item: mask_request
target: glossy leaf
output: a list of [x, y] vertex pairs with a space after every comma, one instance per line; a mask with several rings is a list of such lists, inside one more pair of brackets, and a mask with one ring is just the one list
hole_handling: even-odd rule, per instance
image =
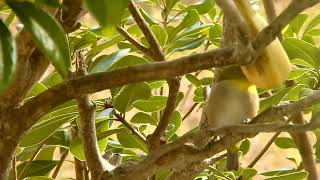
[[121, 145], [127, 148], [136, 148], [141, 150], [142, 151], [147, 152], [148, 150], [146, 145], [139, 139], [134, 135], [133, 135], [129, 132], [125, 133], [119, 133], [117, 134], [117, 138]]
[[91, 67], [90, 73], [102, 72], [107, 70], [111, 65], [119, 60], [127, 54], [130, 50], [131, 49], [124, 49], [117, 51], [109, 55], [103, 55], [99, 57], [94, 61], [92, 66]]
[[275, 140], [275, 144], [280, 148], [285, 149], [292, 148], [296, 148], [296, 146], [293, 140], [291, 139], [293, 138], [283, 137], [279, 137]]
[[199, 79], [195, 76], [191, 74], [188, 74], [185, 76], [187, 80], [195, 86], [197, 87], [201, 86], [201, 83]]
[[157, 120], [155, 118], [148, 114], [141, 112], [139, 112], [133, 116], [130, 121], [130, 122], [134, 123], [143, 124], [148, 124], [156, 126], [157, 124]]
[[267, 178], [264, 180], [294, 180], [292, 179], [297, 180], [304, 180], [308, 175], [308, 173], [304, 171], [300, 171], [302, 172], [295, 172], [288, 174], [281, 175], [274, 177]]
[[191, 12], [190, 10], [186, 16], [185, 16], [183, 20], [173, 31], [174, 32], [169, 33], [169, 41], [171, 41], [173, 37], [184, 29], [192, 27], [193, 25], [199, 21], [199, 16], [196, 10], [191, 10]]
[[167, 99], [167, 97], [161, 96], [153, 96], [146, 100], [139, 100], [134, 103], [133, 104], [134, 107], [142, 111], [147, 112], [152, 112], [159, 111], [165, 108]]
[[0, 20], [0, 93], [6, 89], [9, 86], [15, 72], [15, 68], [17, 59], [17, 55], [15, 41], [11, 35], [10, 31], [9, 31], [4, 23]]
[[121, 18], [124, 13], [124, 10], [127, 8], [129, 0], [84, 0], [85, 4], [89, 11], [96, 19], [102, 27], [103, 25], [106, 30], [107, 30], [107, 34], [112, 34], [112, 31], [114, 31], [115, 25], [119, 24], [121, 22]]
[[300, 14], [294, 18], [290, 23], [291, 24], [289, 24], [293, 31], [294, 32], [297, 34], [298, 34], [302, 26], [306, 21], [308, 18], [308, 14]]
[[126, 56], [122, 58], [113, 64], [107, 69], [108, 71], [117, 69], [124, 68], [130, 66], [141, 64], [146, 64], [150, 62], [147, 59], [133, 55], [129, 55], [127, 56]]
[[115, 109], [122, 113], [126, 113], [128, 111], [132, 109], [132, 103], [133, 103], [138, 100], [142, 99], [147, 100], [151, 95], [151, 89], [148, 84], [143, 82], [144, 83], [141, 83], [129, 85], [124, 86], [122, 90], [120, 90], [120, 91], [114, 99], [113, 103], [112, 103]]
[[154, 25], [150, 27], [152, 28], [151, 29], [152, 31], [159, 43], [162, 47], [166, 44], [168, 36], [167, 32], [160, 26], [158, 25]]
[[[45, 160], [34, 160], [36, 161], [32, 161], [31, 163], [24, 174], [21, 178], [24, 178], [32, 176], [45, 176], [55, 167], [58, 162], [59, 161]], [[20, 174], [21, 171], [24, 167], [29, 161], [24, 161], [26, 162], [23, 162], [17, 166], [17, 174]]]
[[320, 15], [318, 15], [312, 19], [308, 24], [306, 28], [305, 34], [307, 32], [308, 32], [320, 24]]
[[302, 40], [294, 38], [288, 38], [284, 40], [282, 44], [288, 55], [290, 59], [299, 58], [303, 60], [309, 64], [316, 68], [319, 67], [320, 61], [319, 63], [320, 55], [320, 50], [313, 45]]
[[75, 117], [76, 113], [69, 113], [71, 114], [67, 114], [55, 117], [46, 121], [41, 122], [31, 128], [25, 136], [23, 136], [22, 140], [19, 144], [20, 147], [23, 147], [32, 146], [41, 142], [51, 135], [52, 134], [60, 127], [65, 123], [69, 122]]
[[176, 3], [180, 1], [181, 0], [166, 0], [166, 5], [167, 11], [169, 11], [170, 12], [176, 4]]
[[8, 4], [13, 10], [19, 18], [22, 23], [23, 23], [25, 28], [30, 32], [35, 43], [38, 47], [46, 56], [60, 73], [65, 76], [68, 74], [70, 65], [70, 56], [69, 47], [64, 31], [60, 25], [52, 17], [42, 10], [38, 8], [33, 4], [29, 2], [7, 1]]
[[174, 111], [171, 116], [168, 127], [167, 126], [166, 133], [166, 139], [169, 140], [176, 132], [180, 126], [182, 122], [182, 118], [180, 113], [178, 111]]

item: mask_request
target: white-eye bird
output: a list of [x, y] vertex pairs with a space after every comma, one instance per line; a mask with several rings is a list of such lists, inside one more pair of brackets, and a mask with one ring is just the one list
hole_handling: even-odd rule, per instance
[[[239, 67], [230, 67], [222, 70], [218, 80], [212, 84], [210, 95], [208, 97], [204, 109], [205, 114], [206, 118], [202, 118], [201, 129], [212, 129], [227, 126], [240, 124], [247, 120], [252, 118], [256, 116], [258, 112], [259, 108], [259, 98], [257, 90], [255, 85], [249, 82], [244, 75]], [[229, 148], [227, 160], [227, 170], [237, 170], [239, 165], [238, 160], [238, 152], [237, 148]]]

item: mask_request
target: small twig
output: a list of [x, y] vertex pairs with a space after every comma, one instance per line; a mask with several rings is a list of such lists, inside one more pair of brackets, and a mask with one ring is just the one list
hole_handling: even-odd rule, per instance
[[75, 157], [74, 156], [74, 160], [75, 170], [76, 180], [85, 180], [84, 176], [84, 172], [82, 164], [82, 162]]
[[173, 172], [169, 177], [168, 180], [192, 180], [196, 177], [195, 176], [202, 172], [211, 165], [216, 162], [228, 156], [227, 155], [226, 153], [223, 154], [217, 157], [213, 157], [205, 160], [203, 161], [194, 162], [185, 166], [181, 167]]
[[153, 149], [154, 149], [160, 145], [162, 141], [166, 141], [161, 137], [164, 137], [164, 134], [166, 129], [168, 125], [172, 114], [175, 108], [177, 98], [179, 91], [180, 84], [180, 80], [178, 78], [168, 79], [169, 89], [169, 94], [166, 106], [164, 110], [160, 120], [156, 128], [152, 134], [147, 137], [147, 139], [148, 143], [152, 150]]
[[60, 158], [60, 159], [52, 175], [52, 177], [54, 180], [57, 176], [62, 166], [62, 165], [66, 158], [69, 152], [69, 149], [65, 150], [65, 151]]
[[118, 119], [116, 120], [122, 123], [122, 124], [130, 130], [130, 132], [140, 139], [140, 140], [146, 144], [146, 138], [137, 130], [128, 122], [126, 121], [124, 117], [117, 113], [114, 113], [114, 116]]
[[13, 180], [18, 180], [17, 176], [16, 161], [16, 155], [14, 155], [12, 161], [12, 172]]
[[[264, 147], [251, 163], [248, 165], [248, 169], [249, 168], [255, 167], [254, 166], [262, 157], [267, 151], [276, 139], [281, 133], [282, 132], [276, 132], [273, 136]], [[291, 118], [287, 120], [284, 117], [283, 119], [285, 120], [284, 125], [287, 125], [291, 120]]]
[[165, 59], [165, 57], [158, 42], [156, 38], [147, 24], [136, 5], [135, 4], [132, 0], [130, 0], [128, 4], [128, 8], [132, 16], [141, 30], [145, 36], [150, 46], [150, 51], [154, 54], [152, 54], [154, 62], [155, 61], [164, 61]]
[[127, 40], [134, 46], [143, 53], [149, 54], [149, 49], [145, 47], [140, 43], [133, 38], [135, 37], [133, 37], [126, 31], [121, 27], [117, 27], [117, 31], [127, 39], [125, 40]]
[[182, 119], [183, 122], [193, 111], [198, 104], [199, 103], [194, 103], [193, 105], [189, 110], [184, 116]]
[[20, 173], [18, 177], [18, 179], [22, 179], [26, 171], [29, 167], [31, 164], [35, 159], [41, 150], [44, 145], [46, 141], [46, 140], [42, 141], [37, 147], [37, 148], [30, 159], [27, 163], [23, 168]]

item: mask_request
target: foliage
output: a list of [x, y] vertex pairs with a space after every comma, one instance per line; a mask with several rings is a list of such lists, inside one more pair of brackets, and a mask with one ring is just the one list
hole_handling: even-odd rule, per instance
[[[97, 20], [99, 26], [86, 25], [84, 21], [81, 28], [67, 36], [58, 22], [50, 15], [39, 8], [41, 6], [53, 6], [49, 1], [8, 1], [8, 6], [1, 6], [1, 11], [7, 14], [5, 21], [0, 21], [0, 92], [8, 87], [14, 76], [16, 59], [16, 49], [14, 41], [8, 29], [13, 29], [12, 17], [16, 14], [26, 30], [31, 33], [34, 43], [51, 62], [54, 66], [55, 70], [44, 79], [35, 84], [27, 96], [27, 100], [62, 82], [69, 69], [73, 68], [74, 60], [70, 60], [70, 54], [81, 51], [84, 55], [89, 70], [89, 74], [129, 67], [134, 65], [152, 63], [150, 59], [143, 54], [115, 30], [117, 25], [123, 27], [142, 44], [148, 47], [148, 43], [128, 12], [127, 6], [128, 0], [123, 0], [111, 2], [106, 0], [97, 1], [86, 0], [85, 3], [93, 18]], [[167, 102], [167, 95], [162, 91], [168, 87], [165, 81], [153, 81], [126, 85], [110, 89], [110, 93], [102, 96], [94, 101], [96, 105], [96, 124], [100, 150], [103, 154], [105, 150], [120, 154], [126, 159], [141, 159], [148, 151], [147, 145], [133, 134], [127, 127], [118, 122], [116, 114], [121, 114], [132, 127], [144, 136], [154, 129], [159, 121], [159, 117]], [[210, 48], [218, 48], [222, 32], [221, 10], [215, 5], [213, 0], [206, 0], [191, 5], [179, 0], [142, 0], [137, 2], [141, 7], [140, 11], [159, 43], [167, 58], [180, 56], [182, 51], [184, 55]], [[43, 117], [25, 135], [19, 145], [17, 153], [18, 171], [19, 174], [39, 145], [44, 143], [39, 154], [26, 169], [23, 177], [46, 179], [50, 171], [56, 167], [57, 161], [53, 161], [53, 151], [58, 149], [63, 152], [67, 149], [80, 160], [84, 160], [81, 138], [77, 133], [70, 133], [78, 127], [79, 114], [75, 101], [70, 101], [59, 106]], [[300, 14], [286, 27], [282, 44], [291, 60], [293, 68], [289, 79], [295, 82], [292, 86], [283, 86], [271, 91], [272, 95], [261, 99], [261, 111], [276, 105], [283, 104], [300, 99], [318, 88], [320, 76], [319, 68], [320, 64], [320, 50], [315, 39], [320, 36], [320, 15], [310, 18], [308, 14]], [[267, 179], [304, 179], [307, 174], [299, 168], [299, 163], [296, 168], [266, 172], [258, 172], [254, 169], [243, 166], [236, 172], [227, 172], [224, 165], [227, 159], [223, 158], [200, 174], [197, 179], [237, 179], [240, 175], [245, 179], [251, 179], [256, 176], [261, 176]], [[212, 77], [211, 70], [204, 70], [201, 77], [198, 73], [187, 74], [181, 78], [193, 90], [191, 96], [182, 89], [179, 97], [184, 98], [192, 98], [193, 103], [204, 104], [203, 90], [211, 85]], [[180, 127], [185, 113], [176, 108], [166, 130], [166, 138], [168, 142], [174, 141], [182, 135], [176, 133]], [[278, 137], [275, 142], [276, 146], [283, 149], [296, 148], [292, 139], [288, 137]], [[244, 157], [250, 150], [254, 139], [242, 141], [241, 150]], [[314, 147], [319, 161], [320, 137], [318, 130], [314, 132], [317, 138], [317, 142]], [[318, 114], [320, 105], [316, 105], [305, 112], [314, 115]], [[169, 172], [160, 172], [156, 177], [163, 180]], [[261, 96], [266, 93], [266, 89], [258, 89]], [[53, 5], [60, 7], [60, 3]], [[179, 107], [180, 99], [176, 103]], [[113, 105], [106, 108], [106, 104]]]

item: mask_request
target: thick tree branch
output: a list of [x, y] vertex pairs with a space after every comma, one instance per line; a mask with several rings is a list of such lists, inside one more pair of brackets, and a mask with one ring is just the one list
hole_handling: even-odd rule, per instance
[[[292, 137], [299, 151], [302, 161], [302, 163], [305, 169], [308, 173], [308, 180], [315, 180], [319, 179], [317, 171], [316, 160], [314, 156], [313, 149], [313, 147], [306, 132], [300, 132], [296, 133], [292, 133], [290, 134]], [[298, 124], [304, 124], [303, 112], [300, 112], [294, 115], [293, 116], [293, 123]]]
[[75, 97], [75, 95], [88, 94], [123, 85], [133, 83], [144, 81], [166, 79], [168, 78], [182, 75], [202, 69], [207, 69], [216, 66], [220, 66], [234, 64], [232, 57], [233, 48], [225, 48], [221, 49], [216, 49], [205, 53], [201, 53], [179, 58], [178, 60], [162, 62], [158, 62], [150, 64], [138, 65], [112, 71], [93, 74], [68, 80], [47, 90], [38, 96], [31, 99], [22, 107], [18, 110], [12, 113], [12, 117], [27, 117], [26, 121], [23, 122], [17, 121], [12, 122], [17, 124], [15, 125], [21, 128], [18, 133], [24, 132], [28, 129], [42, 116], [47, 113], [53, 108], [62, 103]]
[[[140, 163], [124, 172], [116, 169], [112, 172], [114, 176], [110, 177], [109, 175], [103, 176], [103, 179], [129, 179], [133, 177], [136, 179], [143, 179], [165, 168], [176, 168], [182, 165], [189, 164], [197, 161], [201, 161], [218, 153], [224, 150], [229, 146], [241, 140], [252, 133], [265, 132], [277, 132], [281, 131], [292, 132], [302, 132], [315, 129], [320, 127], [320, 121], [315, 121], [308, 124], [302, 125], [284, 125], [279, 123], [269, 124], [256, 124], [232, 126], [222, 128], [214, 130], [200, 131], [182, 136], [174, 142], [160, 146], [158, 149], [152, 152]], [[273, 109], [283, 109], [286, 115], [294, 113], [298, 110], [301, 110], [312, 106], [312, 101], [315, 102], [320, 99], [320, 91], [299, 101], [267, 110], [264, 112], [269, 112]], [[189, 143], [217, 135], [224, 135], [226, 132], [231, 133], [229, 132], [241, 133], [236, 135], [227, 136], [218, 141], [209, 143], [204, 149], [197, 149], [191, 146], [187, 146], [184, 144]], [[258, 116], [251, 122], [260, 123], [260, 121], [274, 117], [273, 114], [265, 113], [260, 113], [263, 114]], [[298, 108], [295, 110], [292, 108]]]
[[[277, 16], [275, 7], [274, 2], [274, 0], [263, 0], [264, 9], [269, 23], [271, 23]], [[282, 33], [280, 31], [277, 36], [280, 41], [284, 40], [283, 39]]]
[[[83, 146], [85, 158], [90, 172], [93, 179], [97, 179], [101, 173], [105, 170], [107, 170], [105, 165], [104, 167], [105, 162], [99, 150], [96, 133], [95, 120], [95, 106], [90, 99], [89, 94], [84, 94], [76, 97], [77, 102], [79, 111], [80, 119], [80, 130], [82, 137]], [[85, 66], [84, 60], [80, 52], [77, 56], [78, 65], [77, 74], [79, 76], [83, 76], [87, 75], [86, 64]]]

